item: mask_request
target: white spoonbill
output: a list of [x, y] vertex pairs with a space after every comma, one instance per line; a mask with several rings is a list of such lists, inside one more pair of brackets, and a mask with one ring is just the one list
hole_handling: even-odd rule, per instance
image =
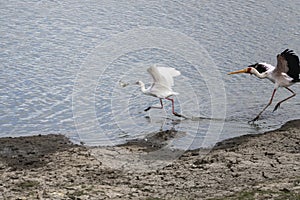
[[261, 79], [266, 78], [273, 82], [275, 85], [271, 98], [269, 102], [257, 116], [249, 122], [253, 122], [259, 119], [260, 116], [267, 107], [271, 104], [276, 91], [279, 87], [283, 87], [292, 93], [292, 95], [278, 102], [274, 108], [273, 112], [277, 110], [283, 102], [295, 96], [295, 92], [288, 87], [296, 83], [296, 82], [300, 82], [299, 75], [300, 71], [299, 60], [298, 56], [294, 54], [293, 50], [287, 49], [281, 53], [277, 55], [277, 66], [275, 67], [269, 64], [265, 63], [257, 63], [253, 65], [247, 66], [249, 67], [242, 70], [228, 73], [231, 74], [246, 73], [253, 74]]
[[137, 84], [141, 87], [141, 91], [145, 94], [151, 96], [159, 98], [161, 106], [162, 107], [157, 107], [151, 106], [145, 109], [144, 111], [148, 111], [152, 108], [162, 109], [163, 108], [163, 104], [162, 99], [166, 99], [172, 102], [172, 112], [175, 116], [182, 117], [184, 117], [174, 111], [174, 99], [168, 97], [175, 95], [178, 95], [178, 93], [172, 90], [172, 86], [174, 86], [174, 82], [173, 77], [179, 76], [181, 73], [177, 70], [173, 68], [167, 67], [158, 67], [155, 65], [147, 69], [148, 73], [150, 73], [153, 79], [153, 83], [152, 84], [149, 88], [145, 88], [145, 84], [141, 81], [137, 81], [136, 84]]

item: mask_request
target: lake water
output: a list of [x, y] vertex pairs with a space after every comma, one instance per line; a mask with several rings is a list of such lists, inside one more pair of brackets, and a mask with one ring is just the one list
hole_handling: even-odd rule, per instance
[[[108, 1], [8, 1], [0, 5], [1, 16], [0, 21], [0, 64], [1, 70], [0, 81], [0, 137], [19, 136], [54, 133], [66, 135], [75, 142], [83, 142], [89, 145], [112, 145], [119, 144], [131, 139], [142, 138], [161, 130], [174, 129], [183, 134], [170, 142], [170, 147], [190, 149], [211, 145], [220, 140], [246, 134], [263, 132], [277, 128], [289, 120], [299, 118], [300, 112], [300, 95], [283, 104], [277, 112], [272, 112], [273, 104], [255, 125], [247, 124], [267, 104], [273, 89], [273, 84], [267, 80], [260, 80], [253, 76], [245, 75], [226, 75], [231, 71], [241, 69], [251, 64], [262, 61], [276, 65], [276, 55], [286, 48], [293, 49], [300, 55], [300, 22], [299, 1], [199, 1]], [[165, 101], [165, 110], [142, 111], [149, 106], [160, 102], [156, 99], [142, 94], [134, 82], [141, 79], [149, 86], [151, 79], [146, 69], [153, 64], [173, 66], [183, 74], [175, 79], [174, 91], [181, 93], [175, 99], [175, 110], [193, 119], [181, 119], [171, 115], [170, 102]], [[282, 89], [276, 94], [275, 103], [289, 95], [288, 91]], [[300, 85], [295, 85], [290, 88], [300, 94]], [[121, 87], [119, 81], [130, 84], [126, 87]]]

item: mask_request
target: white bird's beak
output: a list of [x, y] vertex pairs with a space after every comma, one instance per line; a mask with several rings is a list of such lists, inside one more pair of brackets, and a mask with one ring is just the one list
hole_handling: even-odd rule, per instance
[[124, 83], [121, 79], [119, 82], [119, 84], [121, 87], [125, 87], [129, 85], [129, 83], [125, 82]]
[[250, 73], [251, 68], [249, 71], [249, 68], [246, 68], [244, 69], [232, 72], [229, 72], [228, 75], [235, 74], [246, 73]]

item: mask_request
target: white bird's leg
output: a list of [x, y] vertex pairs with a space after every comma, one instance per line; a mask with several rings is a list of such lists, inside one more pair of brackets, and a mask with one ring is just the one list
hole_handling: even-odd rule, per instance
[[174, 111], [174, 100], [171, 98], [164, 98], [171, 101], [172, 103], [172, 112], [175, 116], [182, 117], [183, 117], [183, 116], [179, 114]]
[[145, 109], [144, 111], [147, 111], [151, 109], [151, 108], [162, 109], [163, 107], [162, 99], [160, 97], [160, 101], [161, 107], [157, 107], [151, 106]]
[[272, 101], [276, 91], [276, 90], [275, 88], [272, 94], [271, 98], [269, 102], [264, 108], [253, 120], [252, 120], [248, 122], [253, 122], [258, 120], [261, 114], [265, 111], [267, 107], [271, 105]]
[[280, 107], [281, 103], [282, 103], [287, 100], [297, 95], [296, 94], [296, 93], [287, 87], [284, 87], [292, 93], [292, 95], [285, 99], [277, 103], [273, 111], [274, 112], [275, 111]]

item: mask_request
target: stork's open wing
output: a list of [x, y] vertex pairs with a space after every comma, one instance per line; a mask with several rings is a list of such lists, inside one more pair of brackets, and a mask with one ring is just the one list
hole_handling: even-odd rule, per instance
[[299, 60], [298, 56], [293, 52], [293, 50], [286, 49], [286, 50], [281, 53], [281, 54], [277, 56], [277, 63], [276, 72], [281, 73], [283, 72], [288, 74], [289, 76], [295, 80], [299, 80], [299, 75], [300, 71]]
[[154, 82], [154, 84], [159, 84], [165, 87], [171, 88], [174, 84], [174, 82], [173, 77], [178, 76], [181, 74], [179, 71], [173, 68], [167, 67], [161, 67], [151, 66], [147, 71], [152, 75]]

